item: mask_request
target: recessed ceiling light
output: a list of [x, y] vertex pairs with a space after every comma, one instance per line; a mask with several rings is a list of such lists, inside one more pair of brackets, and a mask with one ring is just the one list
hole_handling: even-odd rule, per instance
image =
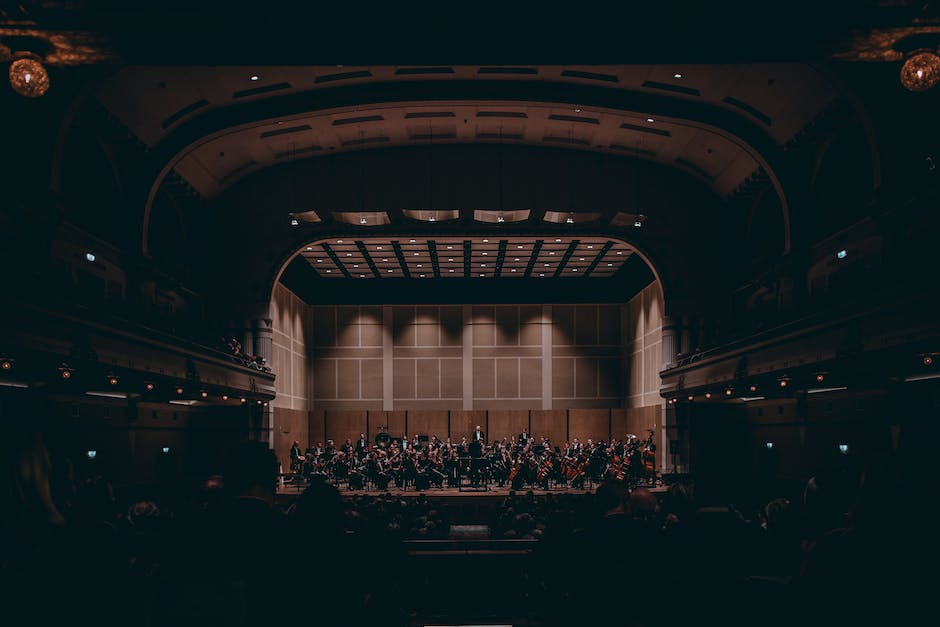
[[482, 273], [478, 276], [483, 277], [486, 275]]
[[484, 239], [483, 241], [482, 239], [483, 243], [488, 243], [489, 241], [488, 239]]
[[540, 277], [544, 277], [545, 275], [544, 273], [540, 273], [539, 275]]
[[454, 272], [454, 269], [450, 269], [449, 272], [452, 273]]
[[329, 268], [328, 270], [327, 268], [326, 273], [330, 273], [332, 272]]
[[257, 75], [251, 75], [250, 78], [251, 81], [258, 81], [260, 77]]
[[581, 109], [579, 108], [575, 108], [574, 111], [580, 113], [581, 111]]
[[386, 259], [381, 260], [383, 261], [383, 263], [387, 263], [388, 261], [387, 257]]
[[481, 264], [481, 267], [486, 267], [486, 264]]
[[516, 272], [517, 270], [513, 268], [512, 270], [511, 268], [511, 272]]
[[351, 257], [352, 255], [352, 253], [346, 253], [347, 258], [348, 257]]
[[488, 254], [487, 252], [483, 252], [482, 254], [483, 256], [487, 256]]
[[411, 243], [415, 243], [416, 240], [414, 239], [410, 239], [409, 242]]
[[555, 253], [554, 251], [550, 251], [549, 254], [550, 255], [554, 255]]
[[448, 258], [448, 262], [452, 262], [454, 261], [453, 258]]
[[418, 256], [419, 254], [418, 252], [414, 252], [413, 254], [414, 256]]
[[453, 249], [453, 246], [448, 245], [447, 248], [447, 249], [451, 250], [449, 249]]
[[383, 247], [381, 246], [377, 246], [376, 249], [379, 250], [383, 250]]
[[391, 269], [386, 270], [390, 273], [395, 272], [393, 271], [395, 270]]
[[358, 275], [361, 277], [359, 278], [363, 278], [366, 276], [363, 274]]
[[343, 240], [337, 240], [336, 243], [339, 244], [343, 244]]
[[318, 264], [319, 263], [322, 263], [323, 261], [323, 259], [317, 259]]
[[608, 267], [612, 267], [613, 265], [613, 263], [608, 263], [607, 265]]
[[648, 118], [645, 120], [649, 123], [653, 123], [655, 120], [652, 118]]
[[581, 261], [585, 261], [585, 258], [584, 257], [580, 257], [579, 260]]
[[675, 73], [674, 76], [675, 79], [680, 79], [682, 78], [682, 74], [680, 73]]
[[623, 254], [622, 251], [617, 251], [617, 255], [621, 255]]
[[357, 268], [359, 267], [359, 264], [353, 264], [355, 265], [352, 267]]
[[576, 268], [572, 268], [572, 272], [576, 272], [579, 270]]
[[545, 268], [546, 267], [550, 266], [550, 264], [548, 263], [544, 263]]
[[517, 249], [522, 249], [525, 247], [522, 245], [517, 245]]
[[592, 249], [595, 247], [592, 245], [588, 245], [587, 247], [588, 249]]
[[305, 250], [308, 251], [312, 251], [313, 249], [313, 248], [308, 246]]
[[362, 225], [363, 225], [367, 224], [367, 219], [364, 217], [363, 217], [359, 219], [359, 223]]
[[556, 244], [557, 243], [559, 243], [563, 240], [559, 239], [555, 239]]
[[417, 264], [418, 269], [419, 268], [422, 268], [423, 266], [423, 264]]
[[514, 258], [515, 263], [516, 262], [519, 262], [520, 260], [520, 258]]
[[436, 220], [437, 219], [433, 216], [430, 216], [428, 220], [430, 221], [428, 222], [435, 222]]
[[425, 274], [420, 274], [420, 276], [419, 274], [420, 278], [425, 278]]

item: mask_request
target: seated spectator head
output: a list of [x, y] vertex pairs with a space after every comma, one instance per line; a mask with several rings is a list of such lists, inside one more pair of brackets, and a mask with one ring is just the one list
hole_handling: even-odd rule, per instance
[[278, 474], [278, 461], [275, 454], [265, 443], [256, 441], [246, 441], [235, 446], [229, 452], [224, 474], [224, 483], [226, 491], [230, 496], [241, 497], [253, 497], [261, 499], [273, 506]]
[[[344, 508], [343, 501], [337, 488], [319, 478], [315, 478], [298, 498], [291, 512], [291, 517], [307, 531], [316, 532], [318, 538], [324, 535], [337, 535], [343, 532]], [[358, 507], [364, 507], [363, 503]]]
[[636, 519], [649, 519], [655, 516], [658, 510], [658, 501], [654, 494], [645, 488], [637, 488], [629, 494], [629, 512], [632, 517]]
[[116, 516], [113, 489], [109, 481], [99, 475], [93, 475], [83, 479], [78, 486], [75, 502], [74, 513], [77, 520], [84, 523], [112, 523]]
[[624, 514], [625, 510], [625, 505], [629, 496], [627, 489], [621, 482], [606, 481], [597, 488], [595, 495], [595, 503], [600, 513], [603, 515]]
[[4, 439], [8, 449], [5, 457], [8, 461], [7, 473], [8, 485], [4, 486], [3, 501], [0, 505], [0, 523], [12, 522], [16, 523], [59, 526], [66, 522], [55, 504], [52, 495], [51, 482], [52, 466], [50, 456], [39, 431], [26, 431], [6, 435]]

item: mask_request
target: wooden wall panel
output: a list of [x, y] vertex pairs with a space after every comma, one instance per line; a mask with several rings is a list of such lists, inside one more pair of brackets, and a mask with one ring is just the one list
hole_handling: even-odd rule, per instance
[[566, 441], [567, 437], [567, 416], [568, 412], [565, 410], [533, 410], [531, 413], [531, 424], [532, 434], [539, 440], [543, 435], [548, 437], [552, 445], [562, 447]]
[[448, 430], [448, 410], [413, 410], [407, 412], [407, 425], [409, 438], [415, 435], [436, 435], [437, 437], [446, 439]]
[[587, 439], [598, 440], [610, 440], [610, 417], [608, 409], [570, 409], [569, 414], [569, 433], [571, 438], [577, 437], [584, 443]]
[[360, 433], [366, 430], [366, 411], [344, 410], [328, 410], [326, 413], [326, 430], [328, 439], [333, 439], [338, 448], [347, 438], [354, 442], [358, 438]]
[[625, 433], [631, 433], [637, 436], [639, 439], [644, 440], [648, 437], [650, 428], [654, 431], [654, 440], [660, 447], [661, 439], [661, 431], [663, 427], [663, 409], [661, 405], [653, 405], [649, 406], [634, 408], [630, 408], [626, 410], [626, 420], [624, 433], [615, 432], [614, 437], [622, 438]]
[[510, 440], [515, 441], [522, 427], [529, 428], [529, 411], [525, 410], [490, 410], [487, 417], [489, 430], [488, 437], [491, 441], [495, 439], [509, 438]]
[[375, 436], [385, 427], [388, 433], [394, 438], [403, 436], [405, 433], [405, 416], [406, 412], [403, 410], [395, 411], [368, 411], [369, 435], [370, 441], [374, 441]]
[[309, 417], [308, 435], [310, 444], [315, 445], [318, 443], [325, 445], [326, 441], [325, 430], [325, 410], [314, 410], [307, 413]]
[[476, 425], [480, 425], [489, 441], [490, 436], [487, 430], [487, 412], [484, 410], [452, 410], [450, 413], [450, 436], [452, 440], [459, 442], [461, 438], [465, 437], [469, 439]]

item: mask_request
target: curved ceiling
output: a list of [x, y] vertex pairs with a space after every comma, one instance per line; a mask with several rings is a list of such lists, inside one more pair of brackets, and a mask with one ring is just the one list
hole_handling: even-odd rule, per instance
[[[121, 70], [97, 89], [97, 99], [149, 148], [158, 149], [183, 127], [229, 110], [257, 106], [259, 114], [186, 141], [172, 163], [174, 171], [207, 198], [212, 198], [239, 179], [255, 171], [287, 161], [343, 151], [414, 144], [499, 142], [550, 145], [628, 155], [664, 163], [705, 181], [721, 197], [731, 193], [762, 165], [755, 149], [732, 133], [681, 116], [681, 105], [706, 105], [757, 129], [774, 145], [783, 148], [835, 98], [836, 90], [810, 66], [795, 64], [747, 65], [498, 66], [378, 67], [131, 67]], [[406, 100], [395, 94], [396, 86], [419, 81], [435, 84], [490, 81], [497, 85], [557, 85], [559, 94], [567, 86], [590, 86], [614, 94], [639, 94], [667, 100], [680, 106], [671, 116], [649, 111], [625, 111], [568, 100], [561, 94], [556, 101], [496, 99]], [[275, 116], [264, 104], [300, 94], [327, 99], [337, 88], [357, 85], [382, 87], [389, 99]]]

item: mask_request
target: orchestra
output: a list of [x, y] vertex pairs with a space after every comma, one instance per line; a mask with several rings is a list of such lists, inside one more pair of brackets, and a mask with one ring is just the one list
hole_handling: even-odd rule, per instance
[[390, 438], [385, 432], [376, 437], [375, 444], [369, 446], [363, 433], [354, 446], [348, 439], [337, 450], [331, 440], [309, 447], [302, 456], [296, 443], [291, 452], [292, 469], [300, 482], [317, 476], [336, 483], [345, 482], [350, 490], [370, 488], [385, 491], [391, 484], [400, 490], [459, 487], [463, 478], [472, 486], [507, 486], [518, 490], [527, 486], [542, 489], [570, 486], [575, 489], [584, 489], [586, 481], [596, 484], [606, 480], [624, 482], [630, 487], [656, 484], [654, 432], [650, 430], [647, 438], [642, 439], [631, 433], [609, 442], [588, 440], [583, 443], [577, 438], [555, 447], [544, 435], [537, 440], [523, 429], [517, 436], [509, 436], [486, 443], [478, 426], [469, 443], [465, 437], [458, 443], [432, 436], [428, 438]]

